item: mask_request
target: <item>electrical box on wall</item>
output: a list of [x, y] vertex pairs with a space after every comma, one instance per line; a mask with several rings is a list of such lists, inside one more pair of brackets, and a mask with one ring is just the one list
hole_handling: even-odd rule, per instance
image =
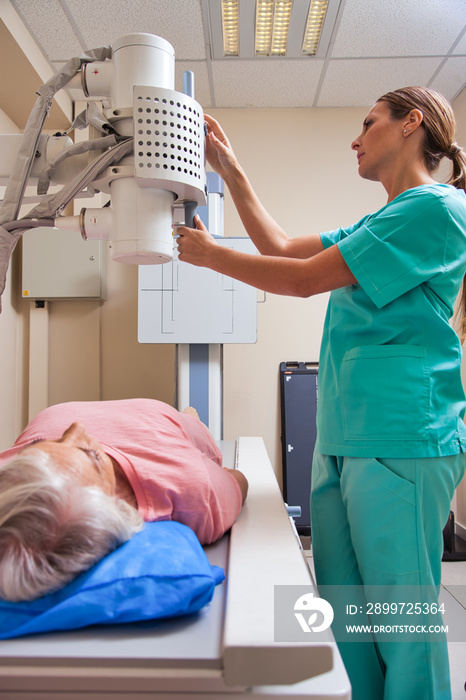
[[78, 232], [61, 231], [51, 228], [40, 227], [25, 232], [22, 237], [23, 244], [22, 257], [22, 297], [26, 299], [54, 300], [75, 299], [103, 299], [103, 257], [102, 242], [97, 240], [84, 241]]

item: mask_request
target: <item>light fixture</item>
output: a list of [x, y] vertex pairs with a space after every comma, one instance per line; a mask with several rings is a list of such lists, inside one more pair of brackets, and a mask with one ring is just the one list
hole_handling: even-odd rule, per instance
[[325, 58], [340, 10], [345, 0], [201, 0], [204, 22], [208, 32], [212, 58], [219, 59], [280, 57], [285, 58]]
[[225, 56], [239, 56], [239, 23], [238, 0], [222, 0], [221, 5], [222, 24], [223, 34], [223, 47]]
[[255, 56], [280, 55], [285, 55], [288, 37], [289, 26], [293, 0], [256, 0], [255, 44]]
[[326, 13], [327, 12], [328, 0], [312, 0], [309, 10], [305, 31], [302, 49], [302, 54], [311, 56], [316, 55]]
[[271, 55], [285, 55], [288, 37], [290, 19], [293, 0], [275, 0], [274, 15], [272, 39], [270, 51]]
[[272, 0], [257, 0], [256, 11], [255, 34], [255, 51], [256, 55], [268, 55], [269, 53], [273, 27], [274, 1]]

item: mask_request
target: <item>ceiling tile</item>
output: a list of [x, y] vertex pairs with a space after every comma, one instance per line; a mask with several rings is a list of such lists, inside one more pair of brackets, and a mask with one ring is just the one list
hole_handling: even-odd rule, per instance
[[151, 33], [160, 36], [170, 42], [174, 46], [176, 58], [196, 60], [205, 58], [205, 45], [200, 0], [158, 0], [150, 2], [146, 0], [112, 0], [110, 4], [107, 0], [67, 0], [67, 4], [84, 39], [87, 48], [92, 48], [106, 44], [111, 44], [119, 38], [128, 34], [139, 32]]
[[453, 56], [448, 58], [435, 78], [429, 86], [433, 89], [441, 93], [451, 101], [466, 87], [466, 57]]
[[40, 0], [33, 2], [29, 0], [15, 0], [14, 5], [24, 20], [27, 27], [49, 60], [65, 61], [82, 53], [83, 49], [65, 12], [60, 0]]
[[452, 54], [456, 55], [461, 54], [465, 55], [466, 53], [466, 26], [463, 31], [463, 34], [461, 38], [456, 46], [452, 52]]
[[215, 106], [232, 108], [307, 107], [312, 107], [324, 62], [312, 59], [294, 60], [264, 59], [262, 60], [227, 60], [213, 61], [212, 66], [215, 88]]
[[370, 106], [385, 92], [408, 85], [426, 85], [442, 61], [438, 58], [404, 58], [400, 59], [376, 59], [334, 60], [330, 61], [318, 101], [318, 107], [335, 107]]
[[342, 17], [332, 54], [332, 58], [339, 57], [441, 55], [447, 53], [466, 23], [466, 0], [386, 0], [381, 1], [355, 0], [346, 0]]

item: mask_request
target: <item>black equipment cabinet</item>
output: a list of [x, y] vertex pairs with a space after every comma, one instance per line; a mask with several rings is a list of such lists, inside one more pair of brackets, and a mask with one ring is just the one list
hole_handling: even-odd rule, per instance
[[285, 502], [290, 506], [301, 506], [301, 516], [294, 519], [299, 535], [307, 536], [311, 535], [310, 508], [311, 476], [312, 460], [316, 439], [316, 417], [318, 390], [318, 363], [282, 362], [280, 368], [281, 413], [283, 485], [283, 494]]

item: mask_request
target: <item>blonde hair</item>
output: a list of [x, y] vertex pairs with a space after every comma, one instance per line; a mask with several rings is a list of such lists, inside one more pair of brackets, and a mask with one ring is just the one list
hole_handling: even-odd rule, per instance
[[122, 500], [111, 497], [98, 487], [83, 486], [71, 477], [56, 469], [50, 456], [38, 448], [23, 456], [19, 453], [15, 458], [0, 466], [0, 598], [11, 601], [32, 600], [63, 587], [79, 574], [89, 568], [116, 547], [129, 539], [143, 527], [143, 521], [137, 510]]
[[[428, 172], [433, 173], [437, 168], [444, 157], [448, 158], [452, 164], [452, 171], [448, 183], [459, 189], [466, 190], [466, 153], [455, 141], [456, 124], [453, 110], [449, 102], [439, 93], [424, 87], [407, 87], [384, 94], [377, 102], [386, 102], [393, 119], [402, 119], [407, 116], [412, 109], [419, 109], [423, 115], [422, 125], [424, 130], [423, 152], [424, 160]], [[460, 292], [456, 309], [453, 320], [453, 324], [462, 344], [466, 339], [466, 274]]]

